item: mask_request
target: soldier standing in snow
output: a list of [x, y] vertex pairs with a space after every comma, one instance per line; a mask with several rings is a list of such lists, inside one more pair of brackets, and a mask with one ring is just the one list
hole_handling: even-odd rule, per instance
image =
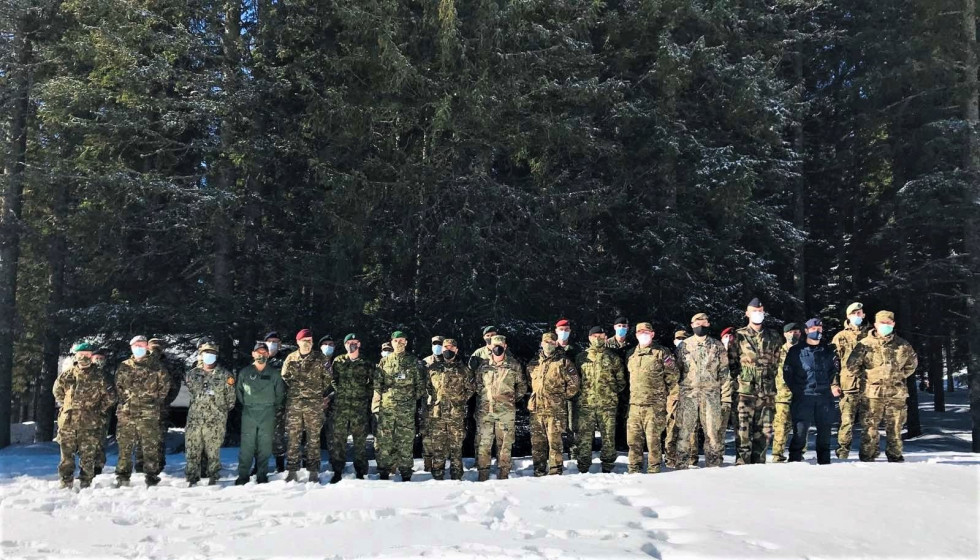
[[190, 393], [190, 401], [185, 435], [186, 455], [186, 464], [185, 475], [189, 485], [195, 485], [200, 479], [202, 470], [201, 456], [202, 452], [208, 461], [205, 470], [209, 478], [209, 485], [215, 485], [219, 478], [220, 464], [220, 450], [225, 434], [228, 414], [235, 405], [235, 380], [233, 374], [222, 366], [217, 364], [218, 347], [210, 342], [200, 345], [199, 352], [200, 357], [197, 366], [186, 374], [185, 381]]

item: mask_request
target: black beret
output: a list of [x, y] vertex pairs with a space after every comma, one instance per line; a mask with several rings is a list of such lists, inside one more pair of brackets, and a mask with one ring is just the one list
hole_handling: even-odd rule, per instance
[[755, 297], [749, 302], [748, 307], [762, 307], [763, 305], [759, 299], [759, 298]]
[[802, 330], [797, 323], [795, 323], [791, 322], [786, 324], [783, 329], [784, 334], [794, 330]]
[[628, 318], [621, 316], [617, 318], [616, 318], [614, 322], [614, 324], [629, 324]]
[[605, 332], [603, 328], [599, 326], [595, 326], [591, 328], [589, 332], [589, 336], [596, 334], [602, 334]]

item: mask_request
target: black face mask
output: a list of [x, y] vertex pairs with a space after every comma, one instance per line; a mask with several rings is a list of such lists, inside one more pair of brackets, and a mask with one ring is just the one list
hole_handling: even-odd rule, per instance
[[494, 346], [492, 350], [493, 355], [498, 356], [502, 356], [505, 352], [505, 348], [501, 346]]
[[442, 357], [447, 361], [453, 361], [456, 356], [456, 352], [455, 352], [451, 350], [444, 350], [442, 354]]
[[695, 336], [703, 336], [707, 335], [708, 331], [708, 327], [702, 326], [695, 326], [697, 327], [693, 327], [693, 332]]

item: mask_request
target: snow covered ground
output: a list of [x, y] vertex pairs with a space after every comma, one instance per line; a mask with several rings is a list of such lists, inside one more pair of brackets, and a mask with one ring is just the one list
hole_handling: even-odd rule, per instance
[[453, 557], [521, 558], [628, 557], [682, 558], [689, 557], [907, 557], [980, 558], [980, 456], [969, 453], [968, 414], [964, 393], [955, 393], [946, 414], [935, 414], [923, 406], [924, 436], [906, 444], [906, 464], [838, 462], [826, 467], [808, 463], [732, 467], [731, 448], [722, 469], [699, 469], [650, 475], [625, 475], [625, 457], [621, 455], [616, 474], [578, 474], [573, 462], [566, 462], [566, 476], [533, 479], [528, 458], [516, 460], [517, 474], [507, 481], [476, 482], [474, 470], [461, 482], [431, 480], [427, 473], [417, 474], [411, 483], [375, 480], [355, 480], [349, 471], [340, 484], [286, 484], [278, 474], [269, 485], [232, 486], [237, 449], [223, 449], [225, 475], [219, 486], [185, 488], [182, 454], [170, 455], [161, 486], [148, 489], [135, 481], [131, 488], [115, 489], [111, 473], [97, 478], [93, 489], [78, 493], [57, 489], [57, 449], [51, 444], [13, 446], [0, 451], [0, 557], [250, 558]]

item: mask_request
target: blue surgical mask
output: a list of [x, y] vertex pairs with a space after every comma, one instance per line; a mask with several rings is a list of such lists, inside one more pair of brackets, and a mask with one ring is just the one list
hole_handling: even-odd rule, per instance
[[855, 326], [860, 326], [863, 322], [863, 318], [859, 316], [850, 316], [849, 319], [850, 323]]
[[147, 348], [140, 346], [132, 346], [131, 349], [134, 357], [138, 358], [136, 359], [143, 358], [147, 353]]
[[567, 341], [570, 335], [570, 331], [557, 331], [557, 336], [559, 340], [559, 341], [563, 342]]
[[204, 364], [209, 365], [213, 365], [217, 360], [217, 355], [213, 353], [209, 352], [205, 352], [202, 356], [202, 360]]
[[322, 353], [326, 356], [330, 356], [333, 355], [335, 347], [332, 345], [322, 345], [321, 348]]
[[894, 329], [894, 325], [884, 324], [880, 324], [875, 326], [881, 336], [887, 336], [891, 335]]
[[628, 332], [628, 328], [626, 327], [617, 327], [616, 326], [615, 331], [616, 336], [621, 338], [626, 336]]
[[807, 337], [812, 340], [820, 340], [822, 337], [822, 332], [820, 331], [812, 331], [814, 332], [809, 332], [807, 333]]
[[437, 356], [441, 356], [443, 352], [443, 346], [441, 345], [432, 345], [432, 351], [433, 355]]

